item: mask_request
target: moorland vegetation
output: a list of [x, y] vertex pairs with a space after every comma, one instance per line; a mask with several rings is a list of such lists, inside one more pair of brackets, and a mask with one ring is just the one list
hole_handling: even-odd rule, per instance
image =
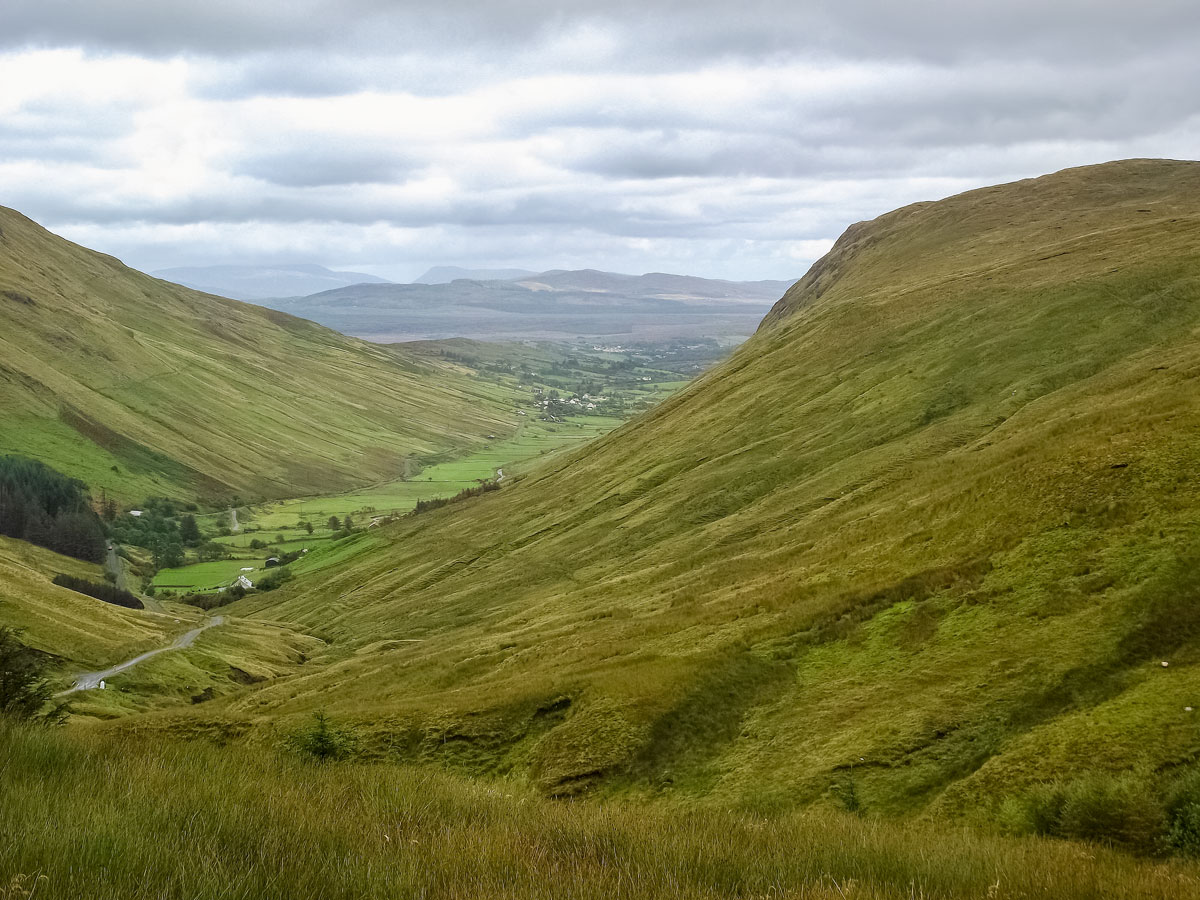
[[[1200, 163], [1136, 160], [1075, 170], [908, 207], [850, 228], [731, 357], [641, 417], [487, 490], [353, 534], [282, 568], [275, 589], [241, 595], [186, 653], [163, 654], [78, 706], [90, 728], [0, 727], [1, 871], [75, 896], [790, 897], [1194, 897], [1200, 881], [1200, 654]], [[48, 628], [45, 614], [87, 600], [48, 583], [57, 556], [0, 541], [0, 562], [21, 586], [29, 647], [69, 646], [72, 660], [105, 653], [196, 609], [171, 604], [162, 615], [107, 606], [104, 635]], [[306, 510], [318, 523], [362, 509], [359, 498]]]

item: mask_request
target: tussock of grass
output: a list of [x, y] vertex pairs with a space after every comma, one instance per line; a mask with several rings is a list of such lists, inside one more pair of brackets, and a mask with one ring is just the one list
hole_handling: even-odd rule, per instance
[[269, 750], [113, 740], [103, 734], [0, 728], [0, 816], [0, 880], [19, 875], [44, 878], [43, 896], [132, 900], [139, 898], [369, 898], [373, 897], [648, 898], [788, 897], [803, 898], [1050, 898], [1076, 900], [1105, 897], [1183, 899], [1200, 888], [1197, 869], [1186, 865], [1150, 863], [1076, 844], [990, 837], [920, 825], [901, 827], [835, 813], [767, 816], [716, 808], [673, 809], [626, 803], [596, 804], [548, 802], [506, 782], [469, 784], [439, 773], [392, 765], [314, 764]]

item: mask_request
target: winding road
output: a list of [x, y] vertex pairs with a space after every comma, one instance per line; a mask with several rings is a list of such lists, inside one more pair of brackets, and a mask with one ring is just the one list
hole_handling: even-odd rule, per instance
[[189, 647], [202, 632], [225, 622], [225, 616], [215, 616], [203, 625], [187, 632], [179, 637], [170, 645], [146, 652], [113, 667], [100, 671], [77, 674], [74, 686], [56, 695], [61, 696], [76, 692], [96, 689], [101, 682], [152, 657], [165, 652]]

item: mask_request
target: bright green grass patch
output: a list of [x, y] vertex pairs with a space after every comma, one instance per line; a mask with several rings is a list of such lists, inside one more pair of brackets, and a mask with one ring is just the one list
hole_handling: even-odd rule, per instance
[[[178, 568], [160, 570], [153, 579], [155, 588], [188, 591], [209, 591], [228, 585], [242, 573], [252, 580], [265, 573], [265, 555], [255, 558], [218, 560], [199, 563]], [[242, 572], [243, 568], [249, 568], [253, 571]]]

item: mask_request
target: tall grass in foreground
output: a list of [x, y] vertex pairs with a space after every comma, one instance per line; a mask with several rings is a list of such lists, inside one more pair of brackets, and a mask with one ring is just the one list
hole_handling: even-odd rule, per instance
[[356, 898], [373, 897], [488, 898], [759, 897], [840, 898], [930, 897], [1186, 898], [1200, 893], [1200, 870], [1181, 863], [1152, 863], [1071, 843], [999, 838], [917, 824], [880, 824], [845, 815], [801, 814], [764, 818], [717, 809], [550, 802], [503, 785], [464, 782], [440, 773], [388, 765], [310, 764], [287, 756], [207, 745], [121, 741], [95, 733], [0, 727], [0, 885], [20, 876], [40, 880], [38, 898]]

